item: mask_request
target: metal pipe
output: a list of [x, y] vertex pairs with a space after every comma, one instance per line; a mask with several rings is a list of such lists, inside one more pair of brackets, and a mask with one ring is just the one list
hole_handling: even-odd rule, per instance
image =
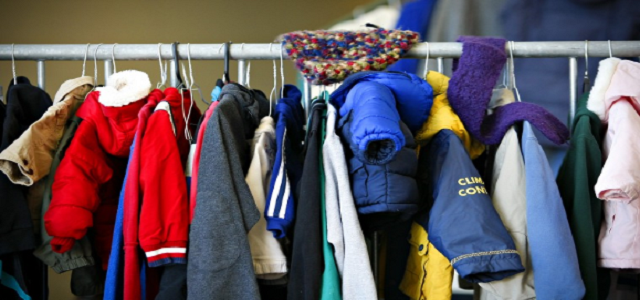
[[244, 86], [246, 85], [246, 63], [244, 59], [239, 59], [238, 62], [238, 83]]
[[568, 126], [571, 131], [573, 123], [576, 111], [577, 95], [577, 84], [578, 70], [577, 57], [569, 57], [569, 86], [570, 90], [569, 94], [570, 102], [569, 123]]
[[43, 90], [45, 90], [45, 61], [43, 60], [38, 60], [37, 63], [37, 75], [38, 87]]
[[172, 87], [176, 87], [179, 85], [178, 80], [177, 74], [178, 70], [176, 70], [175, 60], [171, 59], [169, 64], [170, 66], [170, 86]]
[[[15, 46], [15, 60], [83, 60], [86, 49], [86, 44], [23, 44]], [[567, 42], [519, 42], [513, 53], [515, 57], [576, 57], [584, 54], [584, 41], [569, 41]], [[232, 44], [230, 50], [230, 59], [265, 60], [279, 59], [280, 55], [277, 51], [270, 50], [270, 44]], [[118, 60], [158, 60], [158, 44], [118, 44]], [[224, 58], [224, 53], [218, 50], [222, 44], [190, 44], [191, 60], [215, 60]], [[429, 43], [430, 57], [456, 58], [462, 54], [462, 44], [454, 42], [446, 43]], [[617, 57], [640, 57], [640, 41], [615, 41], [611, 43]], [[609, 57], [609, 48], [606, 41], [589, 41], [589, 57]], [[427, 46], [424, 42], [413, 47], [405, 57], [410, 58], [424, 58], [427, 54]], [[0, 49], [0, 60], [11, 60], [11, 44], [1, 44]], [[107, 47], [100, 47], [97, 52], [97, 59], [103, 60], [111, 59], [111, 49]], [[171, 43], [160, 46], [162, 59], [171, 59]], [[187, 44], [178, 45], [180, 59], [187, 59]], [[92, 53], [98, 45], [91, 45], [88, 50]], [[284, 51], [283, 57], [288, 57]]]
[[109, 77], [114, 73], [113, 66], [113, 61], [109, 59], [104, 61], [104, 68], [105, 82], [105, 86]]
[[437, 60], [437, 67], [438, 73], [440, 73], [442, 74], [444, 70], [444, 62], [442, 57], [438, 57]]

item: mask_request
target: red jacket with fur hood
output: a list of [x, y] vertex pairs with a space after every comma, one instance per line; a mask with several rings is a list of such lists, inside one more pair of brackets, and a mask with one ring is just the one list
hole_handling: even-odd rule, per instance
[[82, 238], [91, 226], [95, 229], [95, 248], [105, 270], [110, 253], [119, 194], [125, 175], [128, 157], [138, 122], [138, 112], [147, 101], [151, 85], [148, 75], [142, 72], [130, 70], [116, 73], [108, 78], [107, 85], [89, 94], [83, 105], [78, 110], [76, 115], [83, 119], [55, 175], [52, 191], [51, 205], [45, 215], [45, 230], [53, 237], [51, 244], [54, 251], [61, 253], [70, 250], [76, 240]]

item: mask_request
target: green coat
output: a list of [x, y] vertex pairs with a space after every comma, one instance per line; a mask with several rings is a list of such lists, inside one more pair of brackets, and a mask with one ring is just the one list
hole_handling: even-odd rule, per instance
[[597, 244], [602, 218], [602, 201], [596, 197], [594, 187], [602, 169], [601, 138], [601, 122], [597, 115], [586, 108], [589, 93], [585, 93], [577, 103], [577, 110], [573, 123], [573, 129], [571, 137], [569, 150], [558, 173], [557, 182], [565, 207], [577, 251], [581, 275], [586, 288], [586, 293], [584, 299], [606, 299], [608, 292], [608, 274], [606, 270], [597, 268]]

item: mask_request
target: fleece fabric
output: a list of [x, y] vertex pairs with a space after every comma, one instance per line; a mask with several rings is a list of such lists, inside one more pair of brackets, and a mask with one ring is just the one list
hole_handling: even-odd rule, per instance
[[[0, 176], [0, 208], [0, 255], [26, 250], [32, 250], [36, 245], [34, 234], [33, 219], [40, 220], [40, 207], [28, 202], [29, 188], [12, 183], [7, 176]], [[31, 124], [39, 120], [52, 104], [51, 98], [46, 92], [35, 86], [31, 85], [30, 81], [25, 77], [19, 76], [15, 85], [11, 82], [8, 88], [6, 98], [7, 102], [6, 109], [6, 116], [2, 115], [3, 120], [0, 145], [0, 151], [4, 151], [27, 130]], [[37, 201], [41, 203], [41, 199], [32, 199]]]
[[527, 120], [553, 142], [557, 144], [562, 144], [566, 142], [569, 136], [569, 131], [563, 123], [543, 108], [532, 103], [516, 102], [495, 109], [493, 114], [487, 116], [486, 111], [495, 85], [506, 61], [505, 45], [506, 41], [501, 38], [462, 36], [457, 41], [463, 43], [463, 53], [459, 60], [454, 61], [453, 74], [449, 83], [448, 95], [451, 105], [462, 121], [469, 132], [484, 144], [491, 145], [498, 145], [507, 131], [515, 122]]
[[220, 101], [207, 125], [202, 147], [208, 150], [201, 153], [200, 172], [198, 178], [197, 205], [189, 236], [190, 246], [188, 258], [187, 283], [189, 299], [260, 299], [259, 291], [255, 276], [247, 234], [261, 217], [245, 179], [250, 163], [250, 146], [246, 141], [252, 139], [262, 117], [268, 115], [269, 103], [262, 92], [248, 89], [238, 84], [229, 84], [224, 86], [220, 97]]
[[601, 141], [602, 124], [598, 116], [587, 108], [589, 94], [585, 94], [578, 100], [576, 114], [573, 124], [572, 140], [567, 154], [559, 171], [557, 179], [560, 195], [564, 201], [564, 205], [575, 244], [582, 279], [586, 289], [584, 300], [606, 299], [609, 291], [609, 271], [597, 267], [597, 242], [602, 220], [602, 201], [596, 196], [594, 187], [600, 174], [602, 166], [602, 155], [600, 147]]
[[534, 134], [531, 125], [525, 121], [522, 136], [522, 149], [525, 166], [526, 178], [526, 212], [528, 243], [530, 248], [536, 294], [539, 299], [583, 299], [585, 292], [585, 286], [581, 277], [576, 249], [567, 218], [566, 212], [551, 168], [543, 150]]
[[[197, 195], [197, 182], [199, 171], [201, 151], [202, 147], [202, 143], [207, 126], [209, 120], [215, 109], [219, 103], [216, 98], [209, 106], [206, 111], [202, 121], [199, 126], [196, 139], [195, 150], [192, 157], [190, 157], [189, 162], [191, 165], [191, 185], [189, 189], [189, 197], [190, 217], [189, 216], [190, 223], [193, 219], [196, 205]], [[222, 89], [216, 86], [216, 88], [221, 90]]]
[[359, 223], [352, 192], [349, 183], [349, 175], [343, 146], [336, 132], [337, 111], [332, 104], [327, 104], [327, 118], [325, 140], [323, 144], [323, 163], [325, 178], [325, 207], [327, 215], [327, 239], [333, 246], [336, 263], [341, 276], [342, 295], [343, 299], [373, 299], [377, 296], [373, 273], [371, 268], [365, 238]]

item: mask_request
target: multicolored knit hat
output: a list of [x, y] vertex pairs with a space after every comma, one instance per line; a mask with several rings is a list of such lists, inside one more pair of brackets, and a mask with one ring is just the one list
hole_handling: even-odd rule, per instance
[[363, 31], [299, 31], [283, 34], [282, 44], [289, 57], [295, 61], [295, 65], [312, 84], [319, 85], [327, 85], [342, 81], [350, 74], [362, 71], [377, 71], [386, 69], [389, 65], [393, 64], [415, 44], [419, 42], [419, 33], [411, 31], [391, 30], [377, 28]]

